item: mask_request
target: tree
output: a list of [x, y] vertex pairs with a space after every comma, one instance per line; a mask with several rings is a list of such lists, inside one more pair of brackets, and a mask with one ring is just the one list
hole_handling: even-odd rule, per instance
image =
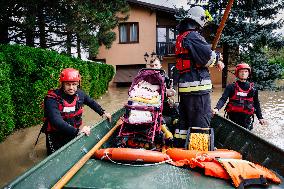
[[88, 49], [91, 54], [97, 55], [99, 46], [103, 44], [109, 48], [116, 37], [112, 29], [116, 27], [120, 21], [125, 20], [127, 17], [126, 13], [129, 9], [126, 0], [118, 0], [114, 1], [108, 0], [98, 0], [94, 1], [90, 0], [15, 0], [11, 1], [0, 1], [0, 9], [2, 13], [0, 17], [0, 43], [7, 43], [11, 42], [44, 48], [50, 48], [59, 47], [63, 49], [65, 53], [71, 55], [71, 47], [76, 47], [79, 54], [81, 51], [81, 44], [84, 48]]
[[[243, 1], [237, 0], [239, 1], [235, 1], [228, 20], [225, 27], [222, 35], [221, 42], [226, 48], [224, 48], [225, 53], [230, 53], [228, 50], [231, 49], [235, 49], [235, 52], [239, 53], [237, 62], [239, 62], [246, 59], [248, 54], [256, 55], [257, 54], [263, 54], [262, 50], [264, 46], [272, 46], [275, 42], [279, 40], [279, 36], [275, 35], [273, 31], [283, 26], [283, 19], [277, 21], [275, 19], [280, 10], [283, 10], [284, 6], [283, 2], [280, 0], [265, 0], [261, 1], [253, 0]], [[215, 22], [218, 26], [222, 17], [222, 13], [226, 6], [227, 1], [209, 0], [208, 8], [211, 14], [212, 12]], [[259, 56], [253, 56], [248, 60], [252, 67], [256, 66], [255, 70], [264, 68], [269, 69], [275, 69], [269, 66], [257, 66], [260, 62], [264, 64], [268, 64], [268, 60], [264, 58], [259, 61]], [[268, 73], [272, 70], [261, 70], [265, 73]], [[259, 82], [256, 75], [255, 81]], [[263, 80], [268, 78], [262, 77]], [[226, 57], [232, 56], [231, 54]]]
[[266, 57], [264, 53], [254, 52], [252, 51], [248, 53], [244, 53], [242, 58], [248, 63], [252, 65], [253, 65], [252, 74], [252, 81], [254, 81], [256, 87], [261, 90], [266, 89], [275, 89], [276, 87], [275, 83], [274, 82], [276, 79], [281, 78], [282, 72], [283, 74], [283, 69], [280, 64], [276, 64], [270, 63], [269, 62], [268, 58]]

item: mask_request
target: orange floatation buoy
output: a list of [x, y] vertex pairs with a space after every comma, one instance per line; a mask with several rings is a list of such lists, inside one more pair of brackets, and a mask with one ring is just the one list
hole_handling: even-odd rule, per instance
[[108, 148], [104, 149], [100, 149], [94, 153], [95, 158], [99, 159], [108, 160], [118, 161], [133, 162], [139, 162], [156, 163], [165, 161], [169, 161], [171, 160], [169, 156], [160, 152], [142, 149], [122, 148]]
[[166, 151], [166, 154], [169, 155], [172, 160], [175, 161], [186, 160], [184, 159], [190, 160], [199, 156], [205, 155], [211, 158], [223, 158], [238, 159], [242, 159], [242, 155], [240, 153], [233, 150], [223, 149], [218, 149], [214, 151], [205, 151], [189, 150], [185, 150], [177, 148], [171, 148]]

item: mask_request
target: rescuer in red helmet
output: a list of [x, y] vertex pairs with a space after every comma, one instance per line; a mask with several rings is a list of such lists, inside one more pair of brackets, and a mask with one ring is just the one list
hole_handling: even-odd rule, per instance
[[217, 114], [219, 110], [223, 107], [229, 97], [229, 101], [226, 106], [225, 110], [229, 119], [243, 127], [250, 130], [253, 129], [254, 114], [256, 114], [260, 124], [263, 125], [267, 123], [267, 121], [263, 119], [261, 111], [260, 104], [258, 97], [258, 90], [254, 87], [254, 83], [247, 81], [251, 74], [251, 67], [245, 63], [241, 63], [236, 66], [235, 71], [235, 75], [238, 80], [235, 82], [227, 86], [222, 96], [219, 100], [216, 106], [213, 110], [213, 114]]
[[111, 115], [104, 110], [101, 106], [82, 91], [78, 88], [81, 81], [81, 77], [78, 70], [71, 68], [67, 68], [62, 70], [60, 74], [60, 88], [53, 90], [49, 90], [44, 100], [44, 125], [41, 132], [45, 132], [46, 136], [46, 144], [48, 156], [49, 155], [54, 152], [77, 136], [77, 135], [82, 133], [88, 136], [91, 130], [89, 126], [81, 126], [82, 122], [83, 104], [87, 105], [100, 115], [111, 120]]

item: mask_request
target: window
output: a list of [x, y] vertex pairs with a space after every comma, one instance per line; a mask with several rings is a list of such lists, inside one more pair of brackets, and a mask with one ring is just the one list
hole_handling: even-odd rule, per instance
[[176, 32], [175, 28], [169, 27], [157, 27], [157, 42], [165, 42], [169, 43], [170, 42], [174, 42], [176, 39]]
[[119, 26], [119, 43], [138, 43], [139, 41], [139, 30], [138, 23], [121, 23]]
[[174, 28], [171, 26], [161, 26], [157, 27], [157, 42], [156, 51], [158, 55], [165, 55], [174, 54], [175, 52], [174, 53], [175, 48], [176, 32], [175, 28]]

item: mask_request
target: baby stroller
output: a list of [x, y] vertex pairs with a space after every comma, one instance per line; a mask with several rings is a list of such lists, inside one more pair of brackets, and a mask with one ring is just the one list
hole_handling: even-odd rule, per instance
[[165, 74], [163, 70], [155, 69], [142, 69], [134, 79], [130, 88], [129, 87], [128, 96], [129, 94], [128, 102], [125, 106], [126, 112], [123, 118], [123, 123], [120, 129], [118, 136], [121, 140], [121, 146], [126, 147], [136, 147], [151, 148], [158, 143], [162, 143], [163, 139], [163, 135], [161, 131], [163, 105], [165, 89], [164, 74]]

